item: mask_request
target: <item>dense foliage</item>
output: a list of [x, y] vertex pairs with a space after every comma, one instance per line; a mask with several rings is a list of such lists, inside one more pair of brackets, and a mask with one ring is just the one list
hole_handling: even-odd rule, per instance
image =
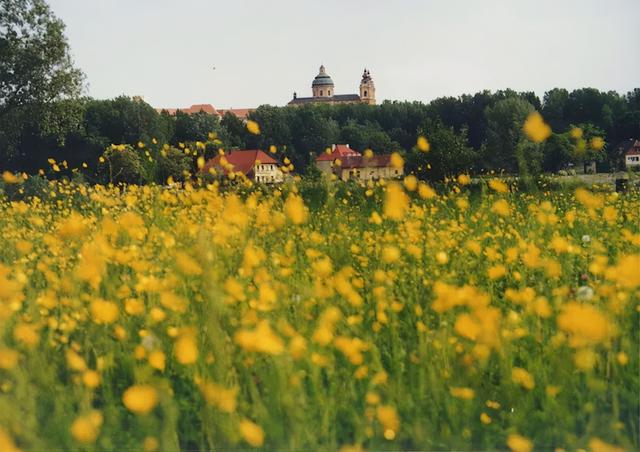
[[[0, 166], [33, 173], [47, 166], [47, 160], [66, 161], [73, 167], [79, 167], [82, 162], [88, 163], [90, 178], [95, 176], [99, 157], [108, 145], [148, 143], [153, 139], [176, 147], [181, 143], [193, 146], [193, 142], [206, 140], [209, 133], [214, 131], [219, 142], [217, 148], [260, 148], [266, 150], [273, 146], [293, 161], [296, 171], [304, 173], [317, 154], [333, 143], [347, 143], [361, 151], [369, 148], [380, 154], [399, 150], [424, 178], [433, 180], [466, 171], [475, 173], [493, 171], [519, 172], [522, 166], [517, 157], [517, 146], [522, 140], [522, 123], [527, 114], [537, 108], [552, 126], [554, 133], [544, 146], [526, 152], [527, 166], [533, 171], [555, 171], [596, 159], [601, 170], [620, 169], [622, 163], [618, 142], [631, 137], [640, 137], [640, 88], [622, 97], [613, 92], [603, 93], [593, 89], [575, 90], [558, 100], [557, 90], [549, 91], [542, 102], [532, 93], [517, 93], [509, 90], [454, 98], [440, 98], [429, 103], [387, 102], [377, 106], [355, 105], [288, 107], [261, 106], [249, 116], [260, 125], [261, 133], [256, 136], [248, 132], [243, 121], [228, 113], [221, 119], [203, 112], [194, 115], [158, 113], [142, 100], [122, 97], [111, 100], [84, 99], [66, 102], [82, 119], [63, 135], [60, 146], [56, 137], [25, 124], [16, 157], [0, 151]], [[576, 149], [568, 134], [574, 125], [585, 131], [585, 139], [595, 136], [604, 137], [607, 143], [604, 151], [593, 155]], [[416, 137], [421, 133], [432, 142], [432, 154], [426, 159], [415, 152]], [[428, 163], [433, 171], [422, 171]]]
[[29, 160], [31, 153], [41, 147], [53, 144], [63, 144], [65, 136], [77, 127], [82, 120], [80, 111], [74, 103], [66, 100], [76, 98], [81, 93], [83, 74], [73, 66], [64, 32], [64, 23], [55, 17], [44, 0], [0, 0], [0, 163], [8, 158]]

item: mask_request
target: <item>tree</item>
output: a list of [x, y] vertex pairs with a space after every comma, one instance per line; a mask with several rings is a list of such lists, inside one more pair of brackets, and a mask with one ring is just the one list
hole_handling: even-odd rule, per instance
[[193, 114], [188, 114], [178, 111], [175, 117], [175, 126], [173, 140], [175, 143], [182, 142], [206, 141], [210, 132], [218, 132], [220, 128], [219, 121], [217, 117], [203, 111]]
[[60, 101], [78, 97], [82, 91], [83, 73], [73, 65], [64, 31], [64, 24], [60, 19], [56, 18], [44, 0], [0, 0], [0, 82], [0, 157], [10, 161], [14, 155], [25, 129], [36, 124], [41, 133], [54, 135], [58, 141], [63, 141], [66, 133], [65, 126], [71, 117], [74, 128], [76, 124], [72, 112], [59, 108], [55, 115], [50, 113]]
[[136, 144], [140, 141], [147, 143], [154, 138], [162, 142], [167, 141], [168, 137], [163, 134], [167, 127], [155, 109], [141, 99], [121, 96], [111, 100], [88, 100], [84, 121], [86, 131], [89, 136], [102, 137], [105, 146], [112, 144]]
[[470, 171], [476, 156], [474, 151], [467, 143], [467, 132], [464, 127], [458, 134], [453, 127], [444, 125], [442, 121], [428, 119], [423, 126], [419, 129], [419, 133], [427, 137], [430, 143], [430, 152], [423, 152], [414, 147], [408, 154], [406, 160], [406, 170], [422, 179], [441, 180], [448, 176], [453, 176]]
[[571, 141], [569, 133], [553, 133], [544, 143], [542, 146], [543, 158], [542, 167], [545, 171], [552, 172], [556, 172], [567, 167], [572, 160], [573, 156], [574, 148]]
[[493, 169], [503, 169], [509, 172], [516, 172], [520, 168], [516, 148], [523, 136], [522, 129], [525, 119], [534, 109], [533, 105], [527, 101], [517, 97], [508, 97], [487, 108], [485, 113], [488, 127], [487, 134], [487, 161]]

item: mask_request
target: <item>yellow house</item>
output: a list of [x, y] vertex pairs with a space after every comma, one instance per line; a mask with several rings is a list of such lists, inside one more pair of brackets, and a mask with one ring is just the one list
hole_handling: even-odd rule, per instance
[[404, 168], [397, 168], [391, 165], [391, 155], [375, 155], [371, 157], [367, 157], [352, 148], [347, 144], [337, 144], [332, 146], [331, 152], [325, 152], [316, 158], [316, 164], [319, 170], [328, 174], [334, 174], [344, 181], [353, 178], [364, 181], [394, 178], [398, 178], [404, 176]]
[[362, 156], [355, 156], [347, 157], [340, 161], [340, 165], [337, 168], [340, 174], [340, 178], [345, 181], [351, 178], [363, 181], [397, 178], [404, 176], [404, 167], [400, 168], [394, 167], [391, 163], [391, 155], [375, 155], [369, 158]]

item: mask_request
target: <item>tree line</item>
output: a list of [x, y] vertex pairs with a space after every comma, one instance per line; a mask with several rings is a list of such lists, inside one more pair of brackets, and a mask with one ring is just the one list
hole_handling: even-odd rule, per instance
[[[569, 90], [558, 88], [547, 91], [541, 99], [534, 92], [518, 92], [508, 89], [495, 92], [486, 91], [454, 97], [442, 97], [427, 103], [386, 101], [379, 105], [350, 104], [289, 107], [259, 106], [248, 118], [260, 124], [261, 134], [255, 135], [248, 132], [243, 121], [229, 113], [221, 118], [203, 112], [194, 114], [159, 112], [139, 98], [120, 97], [104, 100], [81, 97], [84, 80], [82, 72], [74, 67], [64, 33], [64, 24], [54, 16], [44, 0], [0, 0], [4, 14], [0, 15], [0, 168], [34, 173], [50, 165], [50, 159], [77, 168], [100, 181], [100, 157], [111, 144], [126, 144], [131, 151], [147, 152], [150, 144], [163, 149], [162, 158], [180, 161], [166, 164], [167, 168], [185, 168], [184, 155], [191, 156], [190, 164], [193, 169], [198, 155], [211, 156], [220, 149], [276, 148], [278, 157], [289, 157], [300, 174], [313, 166], [314, 157], [334, 143], [347, 143], [357, 150], [371, 149], [377, 153], [400, 152], [405, 158], [407, 169], [426, 179], [441, 179], [451, 173], [501, 171], [552, 172], [587, 161], [597, 161], [601, 170], [616, 170], [621, 164], [619, 143], [630, 138], [640, 138], [640, 87], [626, 94], [589, 88]], [[533, 145], [523, 139], [522, 124], [533, 110], [539, 111], [552, 128], [553, 133], [543, 144]], [[426, 136], [431, 145], [429, 154], [418, 152], [415, 146], [417, 136]], [[583, 145], [592, 137], [603, 137], [606, 143], [604, 149], [595, 150]], [[584, 138], [576, 140], [575, 131], [579, 129]]]

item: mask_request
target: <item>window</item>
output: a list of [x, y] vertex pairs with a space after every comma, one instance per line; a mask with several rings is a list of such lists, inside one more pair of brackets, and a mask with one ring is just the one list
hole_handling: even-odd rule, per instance
[[367, 97], [367, 92], [365, 89], [364, 93], [364, 97]]
[[320, 90], [320, 96], [323, 96], [323, 90]]
[[329, 89], [327, 95], [330, 96], [331, 96], [331, 92]]

